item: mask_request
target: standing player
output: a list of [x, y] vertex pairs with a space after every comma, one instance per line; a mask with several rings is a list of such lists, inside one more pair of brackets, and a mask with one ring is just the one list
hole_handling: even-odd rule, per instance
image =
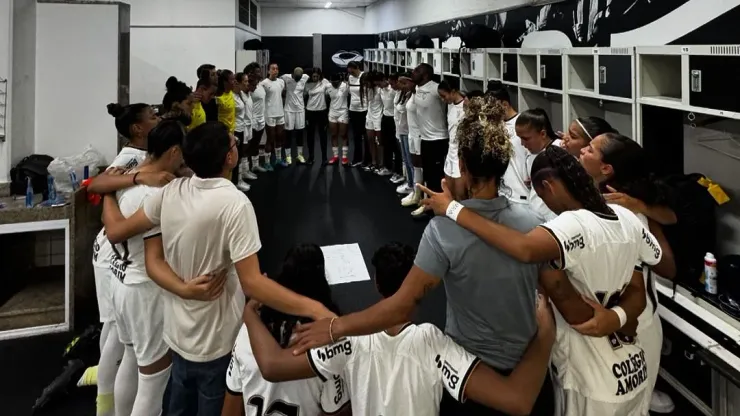
[[461, 177], [459, 165], [457, 132], [460, 121], [464, 115], [464, 107], [466, 100], [459, 90], [453, 87], [447, 81], [442, 81], [438, 87], [438, 92], [440, 96], [447, 104], [447, 122], [449, 137], [449, 148], [445, 162], [444, 167], [445, 178], [451, 186], [453, 194], [458, 198], [462, 198], [464, 195], [463, 183], [460, 179]]
[[365, 127], [368, 108], [367, 103], [361, 99], [360, 84], [360, 80], [363, 74], [356, 62], [351, 62], [347, 65], [348, 75], [346, 82], [348, 83], [350, 99], [349, 108], [349, 121], [351, 125], [354, 145], [354, 153], [352, 161], [352, 167], [358, 167], [367, 164], [370, 156], [369, 154], [363, 154], [364, 146], [363, 137], [366, 131]]
[[331, 137], [333, 156], [328, 162], [329, 165], [336, 165], [341, 158], [342, 165], [347, 166], [349, 162], [347, 130], [348, 126], [349, 118], [347, 102], [349, 87], [347, 83], [341, 80], [340, 74], [335, 74], [331, 76], [331, 86], [327, 87], [326, 94], [329, 99], [329, 105], [328, 120]]
[[[273, 383], [266, 381], [260, 372], [250, 344], [250, 340], [246, 326], [242, 325], [235, 343], [226, 377], [227, 394], [225, 398], [222, 416], [230, 416], [253, 415], [254, 409], [261, 416], [260, 407], [268, 415], [272, 414], [318, 416], [320, 412], [335, 414], [349, 402], [343, 379], [333, 379], [323, 383], [319, 379], [302, 380], [280, 383]], [[299, 294], [306, 296], [322, 303], [329, 309], [338, 313], [338, 309], [331, 299], [331, 293], [325, 274], [324, 256], [320, 248], [313, 244], [303, 244], [293, 248], [287, 253], [281, 274], [276, 281]], [[260, 314], [260, 319], [268, 328], [273, 338], [283, 347], [287, 346], [295, 326], [305, 319], [294, 316], [283, 314], [270, 308], [264, 308]]]
[[[259, 64], [253, 62], [245, 67], [244, 72], [248, 77], [250, 94], [253, 104], [252, 137], [249, 143], [249, 153], [253, 172], [261, 173], [269, 171], [272, 171], [271, 159], [272, 153], [272, 147], [266, 153], [266, 137], [264, 137], [265, 121], [265, 104], [266, 92], [264, 88], [261, 84], [262, 78], [262, 74]], [[261, 166], [259, 160], [262, 156], [263, 161]]]
[[[554, 340], [554, 323], [546, 300], [540, 299], [537, 310], [539, 329], [520, 362], [508, 377], [502, 376], [453, 341], [432, 324], [415, 325], [408, 321], [371, 335], [341, 339], [328, 346], [310, 350], [304, 355], [294, 356], [290, 351], [280, 347], [259, 318], [252, 301], [245, 311], [245, 319], [253, 351], [261, 372], [266, 379], [275, 382], [317, 377], [323, 381], [336, 381], [339, 376], [347, 381], [353, 414], [360, 416], [393, 415], [438, 416], [440, 408], [440, 402], [445, 391], [461, 402], [470, 399], [511, 414], [522, 415], [529, 414], [545, 378], [551, 347]], [[390, 297], [400, 289], [414, 262], [414, 252], [410, 247], [394, 243], [380, 248], [373, 257], [376, 287], [383, 297]]]
[[560, 147], [550, 145], [535, 158], [532, 169], [532, 185], [550, 210], [559, 214], [556, 218], [525, 234], [483, 218], [453, 200], [447, 189], [442, 193], [431, 193], [431, 198], [425, 201], [438, 214], [445, 215], [487, 242], [520, 261], [536, 263], [548, 262], [554, 268], [565, 270], [572, 284], [581, 294], [611, 309], [608, 313], [613, 331], [608, 337], [596, 338], [579, 334], [558, 316], [558, 339], [552, 356], [561, 386], [566, 415], [591, 415], [608, 416], [641, 414], [648, 386], [648, 365], [640, 341], [633, 336], [638, 316], [644, 310], [646, 299], [641, 264], [657, 265], [662, 260], [662, 250], [655, 238], [633, 213], [619, 206], [607, 204], [577, 160]]
[[292, 162], [291, 158], [292, 150], [292, 137], [295, 137], [297, 149], [297, 159], [298, 163], [303, 164], [306, 162], [303, 155], [303, 138], [305, 126], [305, 101], [304, 96], [306, 84], [309, 79], [308, 75], [304, 74], [302, 68], [298, 67], [294, 69], [292, 76], [285, 73], [281, 78], [284, 82], [286, 86], [285, 93], [285, 131], [287, 148], [285, 161], [289, 166]]
[[[275, 152], [275, 167], [288, 167], [287, 161], [283, 159], [282, 151], [284, 142], [284, 130], [285, 120], [283, 104], [283, 95], [286, 88], [285, 81], [278, 77], [279, 69], [276, 63], [269, 64], [269, 77], [263, 80], [260, 84], [265, 89], [265, 114], [267, 141], [266, 149], [268, 153], [274, 148]], [[289, 157], [290, 152], [286, 153]]]

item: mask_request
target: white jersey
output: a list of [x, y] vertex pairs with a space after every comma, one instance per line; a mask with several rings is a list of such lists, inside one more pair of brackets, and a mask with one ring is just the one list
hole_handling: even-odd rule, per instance
[[[652, 324], [654, 319], [659, 319], [657, 310], [658, 302], [657, 303], [658, 294], [654, 278], [649, 278], [651, 271], [645, 269], [643, 275], [645, 280], [646, 298], [646, 306], [642, 313], [638, 317], [638, 328], [647, 327]], [[648, 219], [644, 214], [636, 214], [646, 229], [649, 229]]]
[[363, 112], [368, 110], [367, 101], [363, 102], [360, 99], [360, 78], [363, 73], [361, 72], [358, 77], [356, 77], [350, 74], [347, 79], [349, 87], [350, 100], [349, 111]]
[[[557, 215], [549, 209], [542, 199], [539, 196], [534, 188], [531, 184], [531, 171], [535, 157], [545, 149], [535, 154], [527, 151], [526, 160], [526, 168], [527, 176], [526, 183], [529, 187], [529, 195], [528, 197], [530, 208], [546, 221], [554, 219]], [[562, 141], [559, 139], [553, 141], [550, 145], [560, 147]]]
[[364, 98], [364, 103], [367, 104], [368, 111], [367, 114], [367, 120], [379, 122], [382, 118], [383, 114], [383, 102], [379, 87], [375, 87], [369, 90], [365, 90], [366, 95]]
[[255, 89], [250, 95], [252, 99], [253, 103], [253, 120], [254, 124], [259, 124], [265, 120], [265, 106], [266, 92], [262, 84], [258, 84]]
[[444, 390], [448, 391], [457, 401], [465, 401], [464, 390], [468, 378], [480, 360], [469, 353], [432, 324], [408, 325], [393, 337], [384, 332], [360, 337], [350, 337], [332, 345], [311, 350], [307, 353], [310, 363], [319, 378], [325, 381], [341, 375], [347, 384], [353, 415], [364, 416], [393, 415], [437, 416]]
[[438, 93], [438, 83], [429, 80], [425, 85], [416, 87], [415, 99], [417, 116], [417, 123], [421, 140], [443, 140], [449, 138], [446, 115], [447, 111], [446, 105]]
[[529, 198], [530, 190], [527, 181], [529, 177], [526, 162], [528, 151], [522, 144], [521, 139], [516, 135], [515, 126], [519, 114], [518, 114], [505, 122], [507, 131], [508, 132], [513, 151], [506, 171], [503, 177], [503, 186], [501, 186], [499, 194], [514, 202], [526, 204], [529, 202]]
[[394, 117], [395, 101], [397, 95], [397, 91], [392, 89], [390, 85], [386, 87], [380, 89], [381, 98], [383, 107], [383, 116], [390, 117]]
[[458, 147], [457, 132], [459, 124], [464, 115], [464, 100], [462, 100], [456, 104], [449, 104], [447, 110], [447, 122], [449, 133], [449, 143], [448, 158], [452, 158], [452, 160], [458, 160]]
[[345, 384], [340, 376], [334, 376], [323, 382], [317, 378], [275, 383], [267, 381], [262, 377], [256, 360], [253, 354], [248, 333], [246, 326], [242, 325], [235, 342], [230, 363], [226, 375], [226, 386], [230, 393], [234, 395], [243, 396], [246, 416], [285, 415], [317, 416], [323, 413], [332, 414], [337, 412], [349, 402], [349, 396], [345, 390]]
[[244, 121], [246, 125], [246, 128], [251, 128], [254, 118], [254, 109], [253, 100], [250, 94], [242, 92], [241, 91], [240, 96], [245, 105], [245, 114]]
[[[123, 283], [129, 285], [144, 283], [151, 281], [146, 272], [145, 259], [144, 239], [160, 234], [158, 227], [143, 234], [142, 233], [112, 246], [113, 255], [109, 266], [113, 276]], [[160, 189], [143, 185], [138, 185], [117, 192], [117, 198], [121, 213], [126, 218], [130, 217], [142, 207], [146, 199]]]
[[286, 87], [284, 80], [280, 78], [273, 80], [266, 78], [259, 84], [265, 89], [265, 117], [270, 118], [283, 117], [284, 114], [282, 94]]
[[307, 99], [306, 108], [309, 111], [322, 111], [327, 109], [325, 96], [327, 88], [331, 87], [331, 83], [327, 79], [323, 79], [316, 83], [308, 83], [306, 88], [308, 97]]
[[[633, 213], [621, 206], [609, 205], [616, 215], [596, 214], [586, 210], [568, 211], [541, 226], [557, 241], [560, 249], [559, 260], [551, 262], [551, 266], [566, 271], [570, 281], [578, 292], [600, 302], [608, 308], [617, 305], [621, 295], [631, 279], [634, 270], [642, 268], [642, 263], [653, 265], [658, 263], [662, 256], [662, 251], [655, 238]], [[573, 390], [592, 400], [611, 403], [624, 403], [650, 393], [646, 391], [648, 372], [644, 352], [638, 339], [617, 333], [601, 338], [583, 336], [576, 331], [556, 312], [557, 337], [552, 356], [560, 382], [565, 390]]]
[[235, 120], [236, 122], [235, 127], [235, 131], [240, 132], [244, 132], [246, 128], [247, 124], [246, 119], [246, 104], [241, 93], [231, 92], [234, 96], [235, 108]]
[[394, 111], [394, 119], [396, 130], [396, 134], [397, 138], [400, 138], [400, 135], [409, 135], [409, 128], [406, 107], [406, 103], [396, 103]]
[[[119, 168], [129, 170], [143, 163], [147, 155], [147, 151], [127, 146], [122, 148], [120, 152], [111, 163], [108, 169]], [[113, 254], [112, 248], [103, 228], [96, 237], [93, 244], [93, 266], [96, 267], [108, 268]]]
[[409, 138], [419, 137], [420, 134], [417, 122], [417, 109], [415, 93], [414, 95], [413, 93], [406, 103], [406, 112], [408, 127], [408, 134]]
[[288, 112], [300, 113], [305, 111], [305, 107], [304, 96], [306, 84], [309, 79], [309, 75], [303, 74], [299, 81], [295, 81], [291, 75], [286, 74], [281, 77], [285, 83], [286, 95], [284, 110]]
[[331, 85], [327, 86], [326, 93], [330, 98], [329, 113], [336, 116], [346, 113], [348, 110], [347, 104], [348, 84], [343, 81], [338, 88], [335, 88]]

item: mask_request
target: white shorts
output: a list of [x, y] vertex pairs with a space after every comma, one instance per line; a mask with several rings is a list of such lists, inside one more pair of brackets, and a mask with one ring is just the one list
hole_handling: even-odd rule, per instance
[[[656, 384], [660, 367], [660, 362], [662, 351], [663, 334], [662, 325], [659, 317], [656, 313], [648, 325], [638, 326], [637, 334], [641, 345], [645, 353], [645, 358], [647, 362], [648, 377], [647, 384], [645, 388], [646, 393], [644, 404], [644, 414], [648, 414], [652, 393]], [[647, 309], [652, 307], [648, 300]]]
[[112, 302], [111, 281], [112, 283], [113, 277], [109, 267], [94, 266], [93, 268], [95, 284], [100, 320], [101, 323], [111, 322], [115, 321], [115, 315]]
[[285, 119], [284, 115], [279, 117], [267, 117], [266, 120], [266, 125], [270, 127], [274, 127], [280, 125], [284, 125], [285, 123]]
[[642, 415], [641, 411], [643, 404], [644, 396], [649, 394], [646, 388], [631, 400], [619, 403], [612, 403], [592, 400], [573, 390], [564, 390], [556, 385], [555, 393], [556, 397], [555, 401], [557, 406], [555, 415], [568, 416], [638, 416]]
[[265, 122], [264, 118], [260, 120], [253, 120], [252, 129], [252, 130], [256, 131], [260, 131], [264, 130], [265, 126]]
[[338, 113], [332, 112], [330, 111], [328, 115], [328, 119], [329, 123], [348, 124], [349, 119], [348, 112], [346, 111]]
[[291, 112], [285, 111], [285, 130], [300, 130], [305, 128], [305, 112]]
[[461, 176], [459, 168], [459, 163], [457, 155], [453, 157], [449, 152], [445, 160], [444, 169], [444, 173], [448, 176], [452, 178], [460, 178]]
[[117, 327], [120, 341], [125, 345], [132, 345], [136, 356], [138, 366], [147, 366], [154, 363], [165, 355], [169, 349], [163, 338], [164, 310], [164, 294], [162, 289], [153, 282], [148, 282], [130, 285], [125, 284], [116, 279], [111, 279], [113, 288], [113, 302], [115, 310]]
[[420, 135], [414, 136], [409, 135], [408, 139], [409, 143], [409, 153], [413, 155], [421, 155], [421, 139]]
[[366, 120], [365, 127], [367, 130], [374, 131], [378, 132], [381, 131], [381, 120], [373, 120], [367, 116]]

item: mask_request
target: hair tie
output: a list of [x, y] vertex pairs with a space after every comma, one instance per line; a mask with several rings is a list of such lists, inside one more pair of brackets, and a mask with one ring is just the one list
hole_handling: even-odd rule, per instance
[[593, 138], [590, 133], [589, 133], [581, 122], [580, 120], [576, 119], [575, 120], [587, 136], [590, 142]]

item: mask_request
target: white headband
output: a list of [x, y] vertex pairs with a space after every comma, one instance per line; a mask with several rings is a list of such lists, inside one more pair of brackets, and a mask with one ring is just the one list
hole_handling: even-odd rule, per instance
[[593, 140], [592, 136], [590, 134], [585, 128], [581, 122], [577, 119], [575, 119], [575, 120], [584, 132], [588, 137], [589, 141]]

